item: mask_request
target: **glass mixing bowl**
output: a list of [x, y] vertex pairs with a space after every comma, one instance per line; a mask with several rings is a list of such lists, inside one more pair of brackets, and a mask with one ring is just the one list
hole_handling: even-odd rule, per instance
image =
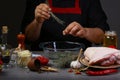
[[46, 56], [47, 57], [50, 59], [50, 64], [53, 66], [61, 68], [70, 67], [70, 62], [76, 59], [81, 48], [85, 49], [84, 48], [84, 45], [80, 43], [75, 42], [63, 41], [56, 41], [54, 42], [45, 42], [43, 46], [43, 49], [44, 53]]

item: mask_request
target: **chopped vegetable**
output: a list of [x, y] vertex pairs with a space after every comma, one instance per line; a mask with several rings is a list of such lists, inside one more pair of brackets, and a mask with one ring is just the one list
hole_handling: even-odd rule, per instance
[[81, 72], [80, 71], [76, 71], [75, 74], [81, 74]]
[[70, 73], [74, 71], [71, 69], [69, 69], [68, 72], [70, 72]]

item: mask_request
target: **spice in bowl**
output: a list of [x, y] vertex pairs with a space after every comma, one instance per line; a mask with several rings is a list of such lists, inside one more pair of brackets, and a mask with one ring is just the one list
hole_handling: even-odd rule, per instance
[[28, 50], [25, 50], [18, 52], [17, 61], [18, 66], [23, 67], [27, 67], [28, 62], [31, 60], [31, 52]]

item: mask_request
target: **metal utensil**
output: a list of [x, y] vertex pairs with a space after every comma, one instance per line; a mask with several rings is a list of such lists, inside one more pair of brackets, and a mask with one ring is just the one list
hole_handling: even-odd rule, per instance
[[66, 26], [64, 21], [60, 19], [55, 15], [51, 12], [50, 13], [52, 18], [57, 21], [57, 22], [63, 26]]
[[[66, 26], [66, 23], [62, 20], [57, 17], [54, 13], [50, 11], [50, 14], [53, 19], [57, 22], [63, 26]], [[45, 3], [49, 5], [48, 0], [46, 0]]]

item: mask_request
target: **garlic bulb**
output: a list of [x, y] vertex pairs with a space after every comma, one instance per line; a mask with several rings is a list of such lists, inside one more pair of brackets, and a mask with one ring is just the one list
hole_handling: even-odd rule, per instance
[[82, 54], [82, 48], [81, 48], [79, 53], [78, 56], [77, 60], [76, 61], [72, 61], [70, 65], [71, 68], [73, 68], [77, 69], [81, 67], [82, 66], [80, 62], [79, 62], [81, 54]]
[[71, 68], [80, 68], [81, 67], [81, 63], [77, 60], [76, 61], [72, 61], [70, 65]]

